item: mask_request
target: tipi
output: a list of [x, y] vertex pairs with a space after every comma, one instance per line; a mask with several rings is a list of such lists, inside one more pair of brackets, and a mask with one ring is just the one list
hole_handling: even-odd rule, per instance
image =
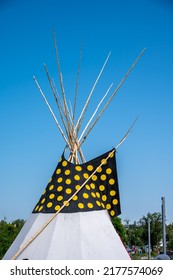
[[[89, 133], [107, 107], [118, 90], [141, 56], [144, 52], [143, 50], [113, 93], [99, 114], [97, 114], [99, 108], [113, 85], [111, 85], [84, 129], [80, 137], [78, 137], [82, 121], [86, 112], [92, 94], [110, 55], [109, 54], [102, 68], [90, 93], [76, 124], [74, 123], [76, 107], [76, 100], [78, 89], [77, 85], [74, 103], [74, 108], [71, 114], [68, 108], [61, 73], [55, 36], [54, 37], [54, 42], [62, 95], [62, 100], [59, 99], [54, 82], [50, 78], [48, 70], [45, 64], [47, 76], [58, 107], [64, 130], [60, 125], [38, 83], [35, 77], [33, 77], [66, 143], [66, 147], [62, 155], [48, 184], [21, 231], [5, 255], [3, 259], [16, 259], [20, 260], [24, 259], [37, 260], [55, 259], [59, 260], [106, 259], [130, 259], [128, 254], [120, 238], [113, 227], [110, 218], [121, 214], [115, 154], [116, 150], [115, 148], [92, 160], [86, 162], [80, 146], [86, 139]], [[70, 153], [68, 159], [66, 157], [66, 151], [68, 147]], [[127, 136], [128, 131], [118, 145], [122, 143]], [[93, 120], [96, 114], [97, 115], [94, 121]]]

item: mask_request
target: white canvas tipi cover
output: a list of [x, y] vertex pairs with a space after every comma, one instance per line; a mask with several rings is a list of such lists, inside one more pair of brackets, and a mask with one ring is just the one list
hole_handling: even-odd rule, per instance
[[[120, 238], [113, 227], [110, 217], [116, 216], [120, 214], [120, 206], [117, 175], [116, 171], [115, 152], [113, 150], [83, 164], [74, 164], [66, 160], [63, 154], [47, 186], [29, 218], [19, 234], [5, 255], [3, 259], [21, 259], [42, 260], [51, 259], [68, 260], [83, 259], [87, 260], [112, 259], [130, 259], [130, 258]], [[43, 231], [39, 230], [44, 227]], [[44, 225], [48, 222], [47, 226]]]

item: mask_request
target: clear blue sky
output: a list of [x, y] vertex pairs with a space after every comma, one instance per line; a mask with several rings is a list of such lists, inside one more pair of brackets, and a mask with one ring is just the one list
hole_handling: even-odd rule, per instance
[[59, 88], [52, 35], [52, 28], [56, 33], [67, 100], [72, 102], [75, 89], [76, 76], [80, 50], [82, 44], [82, 60], [79, 87], [78, 115], [109, 51], [111, 51], [111, 56], [104, 72], [91, 100], [91, 105], [86, 118], [86, 122], [111, 83], [113, 82], [115, 88], [140, 52], [145, 47], [146, 51], [131, 74], [123, 85], [94, 129], [83, 146], [83, 151], [87, 160], [91, 159], [116, 146], [139, 113], [140, 117], [127, 140], [118, 148], [117, 159], [120, 192], [121, 196], [122, 220], [129, 218], [130, 222], [137, 221], [145, 214], [161, 211], [161, 197], [166, 196], [166, 214], [168, 222], [173, 222], [173, 79], [173, 2], [168, 0], [120, 0], [83, 0], [63, 0], [29, 0], [5, 0], [0, 2], [0, 219], [6, 217], [8, 221], [20, 218], [27, 219], [51, 176], [64, 148], [64, 142], [33, 80], [33, 75], [36, 76], [53, 108], [57, 112], [47, 80], [44, 69], [43, 64], [46, 63]]

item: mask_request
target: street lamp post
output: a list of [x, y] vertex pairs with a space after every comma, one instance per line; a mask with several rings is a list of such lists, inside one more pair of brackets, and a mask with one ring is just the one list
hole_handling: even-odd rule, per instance
[[151, 221], [149, 217], [148, 220], [148, 258], [150, 261], [151, 257], [151, 242], [150, 229], [150, 221]]
[[166, 221], [165, 208], [165, 197], [163, 197], [161, 198], [162, 202], [162, 232], [163, 248], [163, 254], [166, 254], [166, 226], [165, 219]]

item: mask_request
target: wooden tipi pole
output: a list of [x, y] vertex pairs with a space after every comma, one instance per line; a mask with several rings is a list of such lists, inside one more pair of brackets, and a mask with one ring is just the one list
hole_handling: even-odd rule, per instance
[[131, 72], [132, 70], [135, 66], [143, 54], [146, 49], [143, 49], [141, 53], [139, 55], [135, 61], [129, 69], [117, 87], [107, 102], [102, 110], [99, 114], [94, 122], [90, 127], [84, 136], [81, 140], [80, 142], [80, 146], [82, 145], [93, 128], [99, 119], [106, 109], [108, 105], [109, 105], [113, 98], [116, 94], [120, 88]]

